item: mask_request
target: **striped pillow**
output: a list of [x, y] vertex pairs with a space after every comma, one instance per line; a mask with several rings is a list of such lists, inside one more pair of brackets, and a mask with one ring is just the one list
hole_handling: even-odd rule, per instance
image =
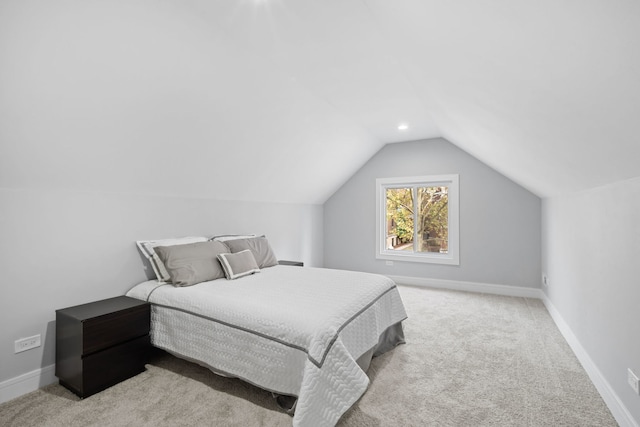
[[259, 273], [260, 271], [252, 252], [248, 249], [235, 253], [230, 253], [218, 254], [217, 256], [224, 270], [226, 278], [230, 280], [238, 278], [255, 273]]

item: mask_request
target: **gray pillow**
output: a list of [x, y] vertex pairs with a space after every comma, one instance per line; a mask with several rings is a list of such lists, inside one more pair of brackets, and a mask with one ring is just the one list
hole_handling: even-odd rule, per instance
[[260, 269], [277, 265], [278, 265], [278, 261], [265, 236], [259, 236], [259, 237], [243, 239], [228, 240], [224, 242], [229, 248], [232, 253], [236, 253], [247, 249], [251, 251]]
[[154, 248], [169, 274], [171, 283], [176, 286], [190, 286], [202, 282], [225, 277], [224, 272], [217, 258], [217, 254], [228, 252], [228, 248], [223, 243], [214, 241], [201, 242], [181, 245], [167, 246], [159, 246]]
[[[158, 281], [165, 282], [169, 281], [170, 277], [165, 267], [153, 249], [158, 246], [170, 246], [193, 243], [200, 242], [204, 242], [208, 240], [204, 237], [185, 237], [183, 238], [178, 238], [158, 240], [137, 241], [136, 243], [141, 253], [145, 259], [144, 266], [147, 277], [150, 281], [156, 277]], [[150, 266], [153, 274], [149, 271]]]
[[218, 258], [224, 270], [227, 279], [231, 280], [251, 274], [261, 272], [251, 251], [247, 249], [236, 253], [229, 253], [219, 254]]

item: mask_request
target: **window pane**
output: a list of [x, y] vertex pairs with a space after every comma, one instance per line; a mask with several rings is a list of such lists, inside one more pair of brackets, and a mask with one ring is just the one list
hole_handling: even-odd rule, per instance
[[422, 252], [448, 253], [449, 240], [448, 237], [448, 187], [438, 186], [436, 187], [422, 187], [418, 188], [418, 204], [419, 208], [418, 217], [418, 231], [417, 236], [418, 240], [417, 251]]
[[387, 188], [386, 192], [386, 239], [385, 248], [390, 250], [409, 251], [413, 251], [414, 222], [413, 199], [413, 192], [411, 188]]

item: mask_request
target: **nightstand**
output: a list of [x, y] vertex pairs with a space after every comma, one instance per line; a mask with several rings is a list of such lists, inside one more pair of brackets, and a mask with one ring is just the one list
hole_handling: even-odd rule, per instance
[[59, 379], [59, 383], [82, 398], [92, 395], [145, 370], [145, 366], [150, 348], [150, 303], [125, 296], [121, 296], [77, 306], [56, 310], [56, 357], [55, 374]]
[[303, 267], [304, 265], [304, 263], [300, 261], [295, 261], [279, 260], [278, 263], [279, 265], [296, 266]]

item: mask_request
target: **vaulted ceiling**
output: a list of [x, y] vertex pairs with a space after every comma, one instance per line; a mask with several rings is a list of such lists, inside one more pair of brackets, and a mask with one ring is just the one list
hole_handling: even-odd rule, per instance
[[235, 200], [322, 203], [384, 144], [442, 136], [543, 198], [640, 176], [640, 3], [636, 0], [541, 0], [535, 1], [477, 0], [160, 0], [98, 1], [0, 0], [0, 188], [49, 188], [165, 194]]

